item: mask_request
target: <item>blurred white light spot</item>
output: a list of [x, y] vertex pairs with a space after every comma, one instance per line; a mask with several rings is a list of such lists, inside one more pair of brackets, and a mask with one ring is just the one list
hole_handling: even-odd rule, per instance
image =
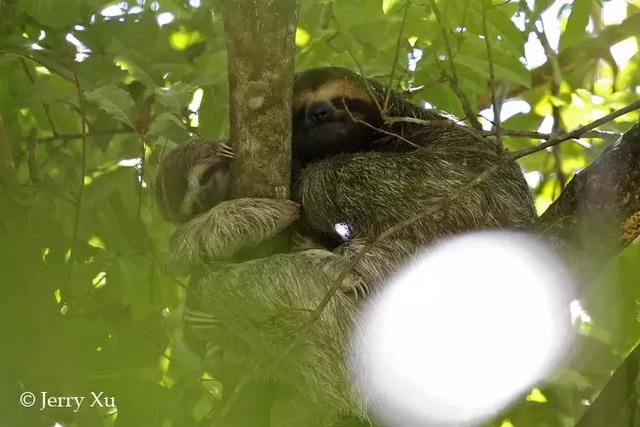
[[347, 241], [351, 238], [352, 230], [351, 226], [349, 224], [343, 223], [336, 223], [335, 225], [334, 223], [334, 228], [335, 232], [339, 235], [342, 240]]
[[141, 158], [132, 158], [128, 159], [123, 159], [118, 162], [118, 165], [124, 167], [136, 167], [136, 168], [140, 166], [142, 161]]
[[426, 101], [423, 101], [422, 103], [422, 107], [426, 109], [434, 109], [435, 107], [430, 103]]
[[413, 48], [408, 54], [408, 67], [407, 65], [408, 70], [412, 72], [416, 70], [417, 64], [422, 58], [423, 56], [423, 49]]
[[628, 38], [624, 40], [613, 45], [610, 49], [610, 51], [615, 61], [620, 68], [627, 64], [630, 59], [638, 52], [638, 45], [635, 38]]
[[159, 26], [163, 26], [172, 22], [175, 18], [175, 17], [172, 13], [168, 12], [162, 12], [164, 13], [160, 13], [157, 17], [157, 22]]
[[199, 110], [203, 96], [203, 88], [199, 88], [194, 91], [194, 93], [192, 99], [188, 107], [189, 110], [193, 112], [197, 112]]
[[527, 69], [531, 70], [540, 66], [546, 62], [547, 58], [544, 49], [542, 45], [534, 33], [530, 33], [527, 41], [525, 44], [525, 53], [526, 63]]
[[199, 114], [197, 113], [190, 113], [189, 116], [189, 125], [193, 128], [198, 128], [199, 126]]
[[[116, 4], [108, 6], [101, 11], [101, 15], [105, 17], [114, 17], [123, 15], [125, 13], [123, 9], [123, 3], [118, 3], [120, 4]], [[126, 5], [128, 4], [124, 3], [124, 7], [128, 6]]]
[[573, 300], [570, 304], [570, 311], [572, 324], [581, 323], [590, 323], [593, 321], [587, 311], [583, 309], [579, 300]]
[[[500, 118], [501, 122], [504, 122], [514, 115], [521, 113], [525, 114], [531, 112], [531, 107], [527, 102], [520, 100], [509, 100], [504, 102], [500, 111]], [[491, 107], [481, 111], [480, 114], [484, 130], [491, 130], [492, 128], [494, 119], [493, 108]]]
[[526, 180], [529, 187], [529, 188], [533, 189], [537, 188], [541, 181], [543, 177], [543, 176], [540, 172], [536, 171], [525, 172], [525, 180]]
[[92, 51], [86, 47], [75, 35], [71, 33], [67, 33], [65, 39], [70, 43], [76, 48], [76, 61], [81, 62], [88, 57], [88, 55]]
[[553, 123], [554, 121], [552, 116], [545, 116], [545, 117], [540, 125], [538, 129], [538, 132], [545, 133], [551, 133], [553, 127]]
[[602, 20], [605, 25], [611, 25], [620, 24], [626, 18], [627, 14], [627, 0], [610, 0], [605, 4], [607, 5], [602, 7]]
[[356, 394], [371, 413], [387, 426], [477, 425], [529, 390], [533, 384], [548, 375], [563, 355], [573, 336], [569, 312], [573, 283], [567, 271], [541, 241], [522, 233], [499, 231], [486, 231], [458, 236], [428, 248], [404, 271], [400, 272], [382, 292], [372, 297], [363, 309], [350, 343], [349, 361]]
[[191, 7], [195, 8], [199, 8], [201, 5], [201, 0], [189, 0], [188, 2]]
[[520, 31], [524, 31], [526, 27], [525, 24], [525, 14], [521, 12], [517, 12], [511, 19], [514, 24]]

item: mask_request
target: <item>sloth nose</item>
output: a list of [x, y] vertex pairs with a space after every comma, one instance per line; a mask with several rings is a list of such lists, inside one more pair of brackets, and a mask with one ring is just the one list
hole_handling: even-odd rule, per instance
[[317, 101], [308, 105], [306, 111], [306, 119], [308, 124], [312, 125], [316, 125], [331, 120], [333, 110], [333, 106], [329, 102], [323, 101]]

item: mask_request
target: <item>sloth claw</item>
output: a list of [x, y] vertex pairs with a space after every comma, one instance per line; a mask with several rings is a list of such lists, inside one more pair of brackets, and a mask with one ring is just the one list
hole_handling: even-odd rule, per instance
[[221, 157], [225, 157], [233, 159], [236, 156], [232, 147], [224, 143], [219, 143], [218, 145], [217, 154]]
[[358, 276], [354, 277], [357, 273], [351, 275], [343, 280], [341, 286], [341, 290], [346, 294], [353, 294], [356, 300], [360, 298], [360, 297], [365, 298], [370, 292], [369, 286], [363, 279]]

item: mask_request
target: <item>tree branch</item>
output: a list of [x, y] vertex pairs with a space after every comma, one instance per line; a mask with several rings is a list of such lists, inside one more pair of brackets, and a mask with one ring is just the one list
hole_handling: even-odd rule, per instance
[[619, 141], [607, 150], [591, 165], [573, 177], [560, 196], [541, 217], [536, 226], [536, 230], [551, 239], [566, 258], [569, 264], [579, 278], [584, 281], [594, 277], [608, 261], [636, 238], [640, 233], [640, 122], [625, 133]]
[[604, 116], [586, 125], [576, 128], [571, 131], [556, 135], [543, 143], [512, 153], [510, 157], [514, 160], [544, 149], [554, 146], [569, 139], [579, 138], [580, 137], [587, 132], [622, 115], [640, 108], [640, 101], [637, 101], [629, 105]]

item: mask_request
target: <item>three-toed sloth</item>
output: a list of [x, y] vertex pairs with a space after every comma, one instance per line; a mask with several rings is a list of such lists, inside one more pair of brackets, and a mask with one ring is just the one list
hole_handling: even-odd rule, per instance
[[[362, 298], [355, 298], [362, 290], [373, 292], [385, 285], [385, 277], [412, 258], [423, 245], [467, 230], [526, 227], [535, 219], [532, 197], [517, 163], [500, 163], [500, 152], [493, 141], [477, 138], [442, 114], [413, 105], [380, 83], [341, 68], [317, 68], [296, 75], [293, 105], [293, 192], [295, 201], [268, 199], [228, 199], [228, 192], [217, 187], [227, 184], [228, 151], [218, 143], [188, 142], [163, 160], [156, 184], [158, 202], [167, 218], [184, 220], [173, 236], [169, 254], [174, 262], [200, 270], [200, 277], [189, 288], [185, 312], [185, 332], [220, 346], [239, 369], [268, 377], [292, 389], [272, 408], [272, 426], [331, 425], [339, 414], [367, 417], [360, 401], [351, 394], [344, 357], [350, 330]], [[293, 251], [240, 262], [233, 262], [234, 253], [267, 240], [299, 221], [306, 225], [307, 245]], [[352, 268], [343, 280], [342, 291], [334, 294], [319, 318], [309, 327], [303, 327], [347, 264], [374, 237], [405, 220], [420, 218], [377, 241]], [[497, 163], [500, 168], [475, 185], [467, 185]], [[341, 243], [327, 246], [326, 239]], [[443, 208], [431, 212], [435, 205]]]

